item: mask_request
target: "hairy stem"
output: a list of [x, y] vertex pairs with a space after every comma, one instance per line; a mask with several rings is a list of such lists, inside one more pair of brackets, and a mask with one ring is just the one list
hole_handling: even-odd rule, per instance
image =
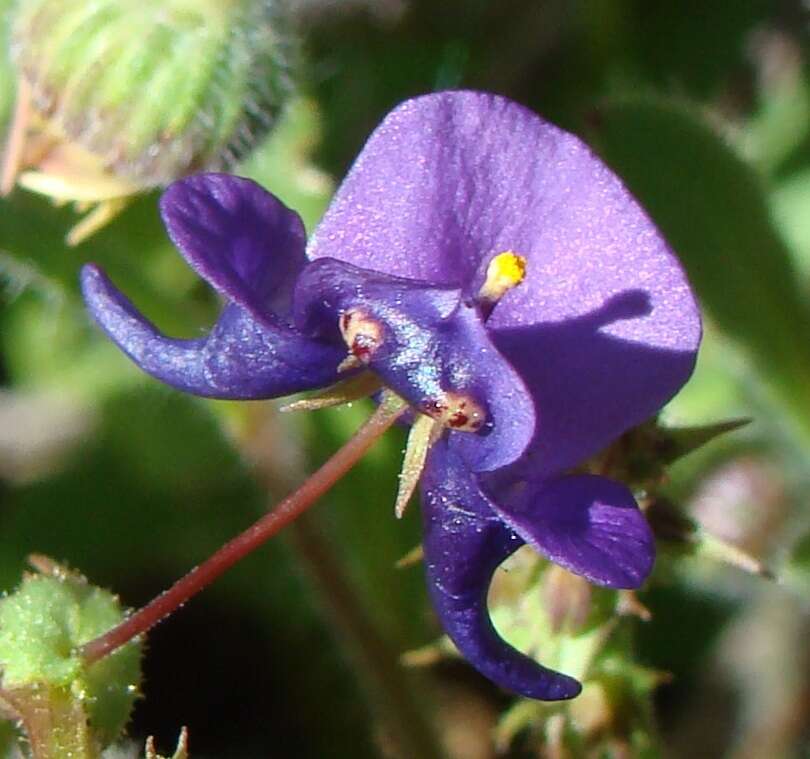
[[260, 546], [303, 513], [334, 485], [341, 477], [357, 463], [373, 444], [395, 421], [405, 411], [406, 405], [399, 398], [392, 398], [383, 402], [352, 438], [325, 463], [297, 490], [281, 502], [278, 506], [221, 548], [204, 562], [193, 569], [163, 593], [112, 629], [81, 647], [80, 654], [88, 665], [102, 658], [148, 630], [214, 581], [232, 566]]

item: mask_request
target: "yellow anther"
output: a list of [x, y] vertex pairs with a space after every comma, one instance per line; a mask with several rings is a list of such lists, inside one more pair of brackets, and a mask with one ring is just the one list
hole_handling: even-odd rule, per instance
[[518, 285], [524, 280], [526, 272], [526, 258], [512, 251], [505, 251], [495, 256], [489, 263], [485, 281], [479, 292], [479, 300], [494, 303], [500, 300], [506, 292]]

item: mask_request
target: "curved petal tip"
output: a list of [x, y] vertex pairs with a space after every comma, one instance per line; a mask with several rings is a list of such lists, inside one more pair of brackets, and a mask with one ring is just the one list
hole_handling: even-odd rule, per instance
[[272, 327], [253, 318], [248, 311], [235, 304], [227, 305], [206, 338], [189, 340], [168, 338], [158, 331], [113, 284], [99, 267], [87, 264], [81, 274], [82, 289], [89, 311], [108, 336], [142, 369], [156, 378], [180, 390], [200, 396], [227, 399], [265, 399], [322, 387], [335, 381], [342, 352], [333, 346], [310, 339], [287, 327]]
[[445, 630], [460, 652], [479, 672], [505, 690], [531, 698], [549, 701], [564, 700], [576, 697], [581, 691], [582, 686], [576, 679], [545, 667], [515, 649], [503, 640], [492, 625], [486, 603], [486, 594], [491, 576], [485, 579], [478, 590], [476, 599], [455, 596], [438, 585], [429, 569], [429, 585], [433, 602]]
[[509, 645], [495, 630], [488, 611], [487, 594], [493, 574], [501, 562], [524, 543], [495, 515], [490, 502], [478, 487], [475, 476], [461, 463], [461, 458], [440, 441], [433, 447], [423, 480], [424, 551], [429, 592], [443, 627], [460, 652], [478, 671], [504, 689], [527, 697], [545, 700], [573, 699], [582, 688], [576, 679], [547, 668]]
[[87, 264], [82, 268], [80, 279], [83, 296], [92, 317], [114, 342], [144, 371], [167, 384], [185, 391], [200, 394], [200, 389], [207, 386], [200, 340], [174, 340], [165, 336], [135, 308], [131, 302], [110, 280], [101, 268], [94, 264]]

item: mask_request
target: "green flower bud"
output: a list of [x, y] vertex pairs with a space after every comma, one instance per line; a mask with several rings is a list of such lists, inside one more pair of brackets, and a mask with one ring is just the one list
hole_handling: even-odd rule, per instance
[[[133, 193], [163, 185], [194, 171], [227, 169], [241, 159], [270, 127], [292, 87], [290, 72], [291, 46], [285, 26], [286, 14], [283, 3], [264, 0], [29, 0], [17, 3], [12, 24], [12, 51], [19, 78], [17, 108], [8, 143], [3, 185], [7, 192], [16, 177], [21, 185], [61, 201], [103, 205], [101, 224]], [[97, 224], [90, 224], [70, 241], [93, 232]], [[25, 165], [35, 169], [16, 176]]]
[[[27, 729], [43, 724], [32, 716], [34, 712], [50, 711], [53, 715], [43, 730], [77, 733], [88, 722], [93, 740], [105, 746], [123, 731], [138, 691], [141, 652], [139, 643], [132, 643], [88, 667], [78, 654], [78, 647], [105, 632], [121, 620], [124, 613], [117, 598], [107, 591], [88, 584], [81, 576], [66, 572], [49, 564], [51, 575], [27, 575], [18, 589], [0, 602], [0, 667], [2, 674], [0, 701], [10, 704]], [[28, 734], [31, 742], [48, 740], [48, 736]]]

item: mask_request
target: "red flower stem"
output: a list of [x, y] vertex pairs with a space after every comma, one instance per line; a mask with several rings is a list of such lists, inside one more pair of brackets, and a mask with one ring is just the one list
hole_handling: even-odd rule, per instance
[[151, 628], [213, 582], [233, 565], [256, 549], [307, 510], [354, 466], [377, 440], [405, 410], [406, 406], [399, 398], [383, 402], [352, 438], [327, 461], [296, 491], [283, 500], [275, 509], [264, 516], [242, 533], [227, 543], [205, 561], [190, 571], [167, 590], [112, 629], [81, 647], [79, 653], [87, 665], [96, 662]]

